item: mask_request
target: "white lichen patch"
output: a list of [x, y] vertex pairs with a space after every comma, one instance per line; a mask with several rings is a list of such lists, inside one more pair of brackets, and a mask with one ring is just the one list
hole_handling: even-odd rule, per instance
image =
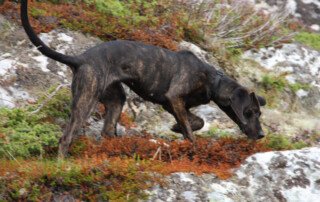
[[316, 24], [314, 24], [310, 26], [311, 29], [315, 31], [320, 31], [320, 25]]
[[6, 107], [11, 108], [15, 107], [14, 99], [7, 90], [6, 90], [1, 87], [0, 88], [0, 107]]
[[50, 33], [41, 33], [37, 36], [47, 45], [51, 43], [53, 39], [53, 35]]
[[315, 4], [319, 9], [320, 7], [320, 1], [318, 0], [301, 0], [303, 3], [308, 4], [312, 4], [310, 3]]
[[43, 55], [38, 55], [40, 56], [33, 56], [33, 60], [34, 59], [38, 62], [37, 65], [43, 72], [50, 72], [50, 71], [47, 67], [48, 63], [48, 59], [47, 57]]
[[175, 174], [179, 176], [181, 181], [186, 182], [193, 184], [195, 183], [193, 179], [191, 177], [189, 173], [177, 173]]
[[31, 99], [31, 97], [28, 92], [23, 90], [23, 89], [16, 87], [11, 86], [7, 88], [4, 88], [0, 87], [0, 107], [5, 107], [12, 108], [16, 107], [16, 104], [21, 101], [25, 101]]
[[64, 33], [59, 33], [57, 34], [58, 38], [57, 39], [61, 41], [67, 42], [67, 43], [71, 44], [73, 41], [73, 37], [71, 37]]
[[1, 59], [0, 57], [0, 76], [4, 76], [6, 74], [11, 70], [12, 70], [12, 67], [15, 62], [14, 60], [8, 59]]
[[189, 202], [193, 202], [196, 201], [197, 197], [197, 193], [190, 191], [186, 191], [181, 194], [182, 196], [185, 200], [185, 201]]
[[309, 93], [306, 91], [302, 89], [299, 89], [296, 93], [297, 96], [301, 98], [304, 97], [308, 96]]

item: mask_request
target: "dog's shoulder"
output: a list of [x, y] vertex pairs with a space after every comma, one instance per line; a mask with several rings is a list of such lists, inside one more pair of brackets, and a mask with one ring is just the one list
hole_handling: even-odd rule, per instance
[[194, 57], [198, 57], [191, 51], [187, 50], [181, 50], [177, 52], [179, 55], [184, 56], [189, 56], [190, 58], [190, 56]]

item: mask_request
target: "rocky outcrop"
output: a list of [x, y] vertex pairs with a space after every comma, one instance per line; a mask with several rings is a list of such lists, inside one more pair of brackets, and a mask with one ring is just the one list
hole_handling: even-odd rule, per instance
[[[271, 47], [267, 48], [263, 48], [259, 50], [254, 50], [248, 51], [244, 53], [243, 58], [252, 59], [258, 63], [264, 68], [270, 72], [272, 72], [277, 75], [286, 75], [285, 77], [290, 84], [295, 84], [297, 83], [310, 85], [310, 91], [308, 92], [301, 89], [296, 92], [297, 96], [301, 98], [305, 97], [314, 98], [318, 97], [320, 94], [320, 52], [311, 49], [305, 46], [298, 44], [284, 44], [281, 48], [277, 48]], [[320, 109], [320, 101], [317, 99], [307, 101], [308, 107], [318, 110]]]
[[[261, 82], [262, 78], [267, 75], [272, 75], [276, 77], [285, 79], [288, 85], [292, 87], [296, 86], [297, 87], [294, 92], [290, 89], [282, 90], [277, 97], [275, 106], [271, 108], [263, 109], [263, 119], [265, 124], [275, 132], [290, 135], [296, 135], [300, 136], [306, 132], [303, 131], [320, 131], [320, 126], [318, 118], [320, 115], [320, 103], [319, 99], [320, 95], [320, 52], [311, 49], [301, 44], [285, 44], [281, 47], [274, 47], [264, 48], [257, 50], [251, 50], [244, 53], [242, 57], [246, 60], [239, 68], [240, 75], [244, 76], [244, 74], [252, 80], [257, 82]], [[254, 73], [247, 74], [248, 71]], [[299, 86], [305, 86], [305, 88], [298, 87]]]
[[219, 201], [230, 202], [234, 201], [259, 202], [273, 201], [274, 202], [316, 202], [320, 196], [320, 148], [316, 147], [301, 150], [274, 152], [258, 153], [248, 158], [235, 173], [234, 177], [228, 180], [222, 181], [215, 176], [210, 174], [205, 174], [201, 176], [197, 176], [191, 173], [177, 173], [173, 174], [167, 178], [168, 184], [163, 187], [157, 186], [147, 192], [151, 195], [149, 201], [154, 201], [158, 202], [165, 201]]

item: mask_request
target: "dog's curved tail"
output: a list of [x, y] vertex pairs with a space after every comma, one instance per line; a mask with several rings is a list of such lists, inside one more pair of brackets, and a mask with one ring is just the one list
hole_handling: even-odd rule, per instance
[[62, 54], [48, 47], [37, 35], [32, 28], [29, 21], [28, 14], [28, 0], [21, 0], [21, 19], [22, 25], [31, 41], [37, 48], [42, 54], [50, 58], [67, 65], [74, 71], [75, 70], [81, 65], [81, 63], [80, 59], [75, 56], [70, 56]]

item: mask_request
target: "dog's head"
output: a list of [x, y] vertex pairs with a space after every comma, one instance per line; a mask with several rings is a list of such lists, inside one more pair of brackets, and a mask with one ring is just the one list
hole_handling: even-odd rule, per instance
[[255, 95], [255, 93], [250, 93], [244, 88], [238, 88], [233, 92], [228, 101], [228, 105], [220, 106], [220, 107], [240, 128], [250, 139], [260, 139], [264, 137], [264, 133], [261, 126], [259, 119], [260, 115], [261, 115], [260, 106], [263, 106], [267, 103], [263, 97]]

